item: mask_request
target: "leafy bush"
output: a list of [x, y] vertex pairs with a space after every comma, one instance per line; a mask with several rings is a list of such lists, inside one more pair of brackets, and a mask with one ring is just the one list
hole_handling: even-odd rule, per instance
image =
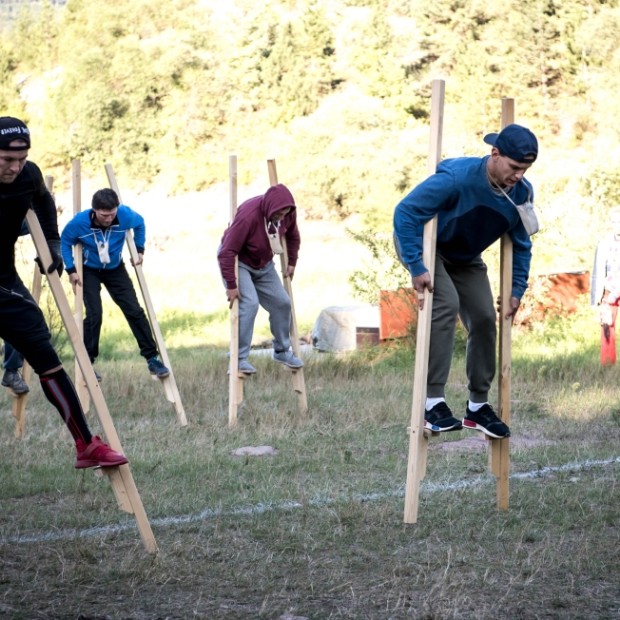
[[356, 295], [362, 300], [373, 304], [377, 303], [379, 290], [395, 290], [412, 286], [408, 271], [402, 264], [397, 257], [392, 236], [385, 234], [375, 234], [368, 231], [360, 232], [348, 231], [351, 237], [356, 241], [364, 245], [370, 252], [371, 262], [366, 269], [355, 270], [349, 280]]

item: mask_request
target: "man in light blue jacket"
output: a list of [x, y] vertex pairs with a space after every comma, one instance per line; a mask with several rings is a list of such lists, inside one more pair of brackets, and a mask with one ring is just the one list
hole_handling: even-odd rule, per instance
[[[122, 311], [139, 346], [141, 355], [146, 359], [149, 372], [159, 378], [166, 378], [170, 372], [159, 359], [157, 346], [147, 318], [139, 303], [132, 283], [123, 261], [122, 255], [127, 232], [132, 231], [139, 257], [138, 264], [142, 263], [145, 243], [145, 226], [143, 217], [129, 207], [121, 204], [113, 189], [105, 188], [94, 193], [92, 200], [92, 209], [76, 214], [63, 230], [61, 236], [61, 251], [74, 292], [77, 286], [82, 286], [86, 314], [84, 322], [84, 342], [91, 361], [95, 362], [99, 352], [99, 342], [103, 316], [101, 297], [101, 285], [105, 286], [112, 299]], [[82, 245], [83, 261], [83, 282], [79, 279], [74, 262], [73, 249], [78, 243]]]

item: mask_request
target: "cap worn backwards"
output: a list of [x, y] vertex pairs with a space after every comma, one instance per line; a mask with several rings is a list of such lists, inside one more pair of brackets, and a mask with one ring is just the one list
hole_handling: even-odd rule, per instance
[[497, 148], [501, 154], [520, 163], [532, 163], [536, 160], [538, 153], [538, 143], [535, 135], [528, 129], [522, 126], [515, 124], [509, 124], [499, 133], [490, 133], [483, 137], [484, 142]]
[[[30, 133], [28, 127], [20, 120], [15, 117], [0, 117], [0, 150], [17, 151], [29, 149], [31, 144], [30, 139]], [[27, 145], [15, 145], [11, 146], [11, 142], [18, 139], [24, 141]]]

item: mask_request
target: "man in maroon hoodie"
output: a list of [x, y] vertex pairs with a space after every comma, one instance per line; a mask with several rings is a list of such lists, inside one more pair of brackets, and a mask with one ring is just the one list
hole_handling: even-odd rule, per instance
[[[239, 299], [239, 349], [238, 370], [246, 374], [253, 374], [257, 371], [248, 360], [255, 320], [260, 305], [268, 311], [273, 341], [273, 359], [291, 368], [301, 368], [304, 362], [295, 356], [290, 347], [291, 307], [290, 299], [279, 278], [273, 260], [274, 255], [282, 252], [281, 238], [285, 238], [288, 257], [288, 266], [285, 277], [293, 278], [300, 245], [300, 236], [296, 220], [296, 208], [293, 196], [286, 186], [278, 184], [269, 188], [264, 195], [252, 198], [241, 204], [233, 221], [224, 233], [218, 252], [219, 267], [226, 287], [227, 298], [231, 306], [235, 299]], [[238, 257], [238, 282], [235, 274], [235, 261]]]

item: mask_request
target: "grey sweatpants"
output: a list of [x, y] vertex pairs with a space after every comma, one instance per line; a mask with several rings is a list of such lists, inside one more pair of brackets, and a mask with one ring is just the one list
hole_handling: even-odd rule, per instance
[[433, 301], [427, 386], [427, 397], [445, 397], [445, 387], [449, 375], [453, 353], [456, 321], [459, 315], [468, 333], [466, 355], [466, 370], [468, 381], [469, 399], [473, 402], [487, 402], [488, 393], [496, 371], [496, 312], [486, 266], [481, 257], [468, 264], [450, 264], [437, 254], [435, 267]]
[[290, 347], [291, 309], [290, 299], [276, 271], [274, 263], [270, 263], [262, 269], [254, 269], [239, 261], [238, 266], [238, 283], [240, 296], [239, 307], [239, 360], [247, 359], [250, 350], [255, 320], [260, 305], [268, 312], [270, 327], [273, 338], [273, 347], [276, 352], [288, 351]]

